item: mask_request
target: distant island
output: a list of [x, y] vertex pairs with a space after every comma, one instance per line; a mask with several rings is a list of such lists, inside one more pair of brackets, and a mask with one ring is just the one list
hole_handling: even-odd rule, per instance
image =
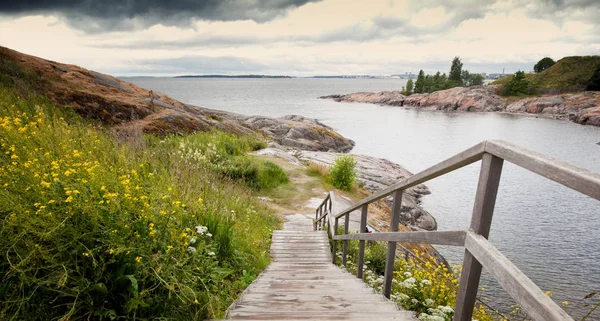
[[181, 76], [176, 76], [172, 78], [294, 78], [290, 76], [280, 75], [183, 75]]

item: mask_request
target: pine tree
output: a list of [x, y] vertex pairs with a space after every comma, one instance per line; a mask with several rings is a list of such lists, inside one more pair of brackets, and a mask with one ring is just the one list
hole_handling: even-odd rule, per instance
[[452, 83], [450, 87], [461, 86], [462, 84], [462, 70], [463, 64], [460, 59], [459, 57], [455, 57], [453, 60], [451, 67], [450, 72], [448, 76], [448, 80]]
[[406, 86], [406, 90], [405, 91], [406, 95], [408, 95], [412, 94], [412, 93], [414, 86], [412, 78], [411, 80], [410, 78], [407, 82]]
[[420, 70], [418, 77], [414, 85], [414, 92], [417, 93], [423, 93], [424, 91], [424, 89], [425, 75], [423, 70]]

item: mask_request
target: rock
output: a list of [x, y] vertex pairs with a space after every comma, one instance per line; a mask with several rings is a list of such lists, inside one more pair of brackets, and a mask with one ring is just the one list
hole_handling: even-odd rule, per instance
[[375, 93], [362, 92], [343, 95], [333, 95], [319, 97], [326, 99], [333, 99], [339, 102], [352, 102], [369, 103], [392, 106], [412, 107], [419, 109], [450, 111], [477, 112], [506, 112], [518, 114], [533, 114], [548, 118], [563, 119], [569, 119], [580, 124], [600, 126], [596, 108], [600, 106], [600, 92], [589, 92], [525, 98], [509, 103], [495, 93], [495, 86], [474, 86], [472, 87], [457, 87], [426, 94], [413, 94], [409, 96], [405, 96], [396, 91], [386, 91]]
[[98, 120], [113, 128], [115, 132], [139, 132], [152, 133], [160, 135], [189, 133], [197, 131], [207, 131], [215, 128], [235, 134], [248, 134], [263, 137], [289, 147], [311, 150], [347, 152], [353, 148], [354, 142], [341, 136], [332, 129], [316, 120], [294, 115], [276, 118], [260, 116], [249, 116], [221, 111], [185, 104], [161, 93], [144, 89], [114, 77], [72, 65], [66, 65], [23, 54], [0, 46], [0, 61], [14, 63], [16, 70], [14, 74], [4, 75], [16, 83], [24, 82], [18, 78], [24, 69], [35, 78], [36, 88], [30, 88], [54, 101], [57, 106], [69, 106], [84, 118]]
[[[388, 160], [365, 155], [353, 155], [357, 163], [356, 169], [359, 176], [358, 180], [363, 184], [364, 188], [372, 192], [375, 192], [385, 188], [401, 179], [412, 176], [412, 173], [399, 165]], [[402, 201], [403, 207], [401, 211], [401, 223], [414, 230], [437, 230], [437, 225], [435, 218], [429, 213], [420, 207], [421, 197], [430, 193], [429, 189], [422, 183], [409, 189], [404, 192]], [[340, 153], [322, 152], [302, 151], [295, 154], [301, 161], [318, 163], [329, 167], [334, 163], [335, 159], [341, 155]], [[391, 196], [386, 198], [387, 203], [391, 205], [392, 200]]]
[[402, 106], [404, 100], [406, 96], [402, 94], [398, 91], [384, 91], [382, 92], [373, 93], [367, 92], [362, 92], [354, 93], [346, 95], [339, 95], [323, 96], [318, 98], [325, 99], [333, 99], [338, 102], [349, 102], [370, 103], [387, 105], [396, 106]]
[[573, 121], [574, 121], [581, 124], [588, 125], [600, 126], [600, 107], [594, 107], [592, 108], [588, 108], [581, 111], [577, 116], [573, 117]]
[[472, 87], [457, 87], [445, 90], [438, 91], [428, 94], [424, 94], [417, 96], [412, 99], [404, 101], [404, 106], [424, 108], [431, 109], [452, 111], [456, 110], [461, 111], [498, 111], [504, 109], [504, 103], [502, 99], [496, 95], [494, 87], [484, 86], [476, 86]]

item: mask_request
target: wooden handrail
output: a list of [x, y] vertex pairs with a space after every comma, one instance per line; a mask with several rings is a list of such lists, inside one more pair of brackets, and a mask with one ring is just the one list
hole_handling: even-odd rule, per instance
[[[335, 193], [330, 192], [317, 210], [315, 228], [321, 227], [326, 218], [329, 234], [332, 240], [333, 263], [336, 264], [336, 255], [337, 241], [343, 241], [342, 263], [346, 264], [348, 240], [359, 240], [358, 270], [356, 275], [362, 279], [364, 255], [364, 241], [388, 241], [383, 290], [385, 297], [390, 297], [393, 270], [397, 242], [420, 243], [461, 246], [465, 247], [465, 254], [454, 316], [454, 321], [466, 321], [471, 320], [480, 278], [482, 266], [487, 268], [493, 276], [530, 317], [537, 321], [573, 320], [567, 313], [549, 298], [528, 278], [493, 246], [488, 240], [503, 163], [507, 161], [600, 201], [600, 175], [504, 141], [484, 141], [423, 171], [399, 181], [390, 186], [367, 197], [340, 211], [336, 211], [333, 207]], [[482, 160], [479, 179], [469, 231], [435, 231], [397, 232], [403, 191], [407, 189], [476, 162]], [[390, 228], [391, 232], [377, 233], [364, 233], [368, 212], [368, 205], [394, 193]], [[348, 225], [350, 212], [362, 208], [360, 234], [348, 234]], [[338, 235], [338, 220], [344, 216], [344, 234]]]

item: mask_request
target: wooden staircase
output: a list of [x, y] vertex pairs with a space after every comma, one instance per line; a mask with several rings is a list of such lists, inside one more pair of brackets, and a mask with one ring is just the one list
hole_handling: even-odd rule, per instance
[[271, 251], [273, 262], [255, 281], [230, 308], [227, 314], [227, 319], [242, 320], [410, 320], [416, 320], [411, 312], [400, 310], [395, 304], [378, 294], [361, 280], [332, 264], [328, 237], [326, 231], [313, 231], [313, 221], [304, 215], [289, 216], [283, 230], [274, 231]]

